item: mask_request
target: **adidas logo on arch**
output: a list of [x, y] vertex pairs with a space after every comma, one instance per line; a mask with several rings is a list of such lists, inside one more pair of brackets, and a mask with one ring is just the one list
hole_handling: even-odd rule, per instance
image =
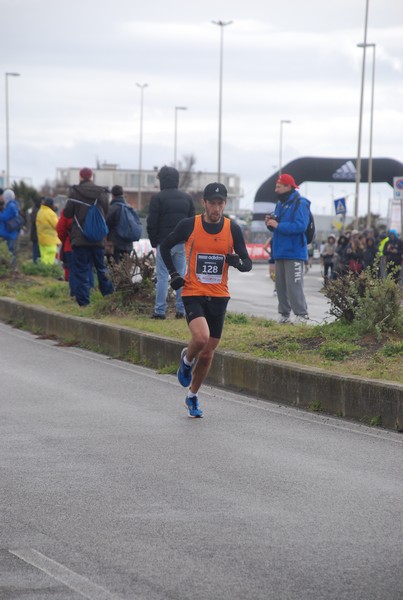
[[355, 181], [357, 172], [354, 163], [350, 160], [349, 160], [333, 173], [332, 178], [335, 179], [347, 180], [351, 181]]

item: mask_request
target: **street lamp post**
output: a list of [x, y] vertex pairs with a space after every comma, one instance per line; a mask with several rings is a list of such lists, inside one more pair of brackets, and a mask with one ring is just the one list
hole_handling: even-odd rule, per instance
[[217, 177], [217, 181], [220, 182], [221, 178], [221, 149], [222, 127], [222, 94], [223, 72], [223, 37], [224, 27], [228, 25], [232, 24], [233, 21], [223, 22], [225, 21], [212, 21], [212, 23], [218, 25], [220, 28], [220, 56], [219, 79], [219, 112], [218, 135], [218, 160]]
[[174, 167], [177, 168], [177, 123], [178, 119], [177, 115], [179, 110], [187, 110], [187, 107], [180, 106], [176, 106], [175, 109], [174, 139]]
[[[376, 45], [375, 43], [367, 43], [365, 47], [373, 49], [372, 71], [371, 94], [370, 121], [369, 151], [368, 170], [368, 191], [367, 214], [367, 228], [371, 228], [371, 196], [372, 174], [372, 169], [373, 165], [372, 160], [373, 129], [374, 103], [374, 95], [375, 73], [375, 67]], [[360, 43], [356, 45], [359, 47], [364, 48], [364, 43]]]
[[282, 155], [283, 137], [283, 124], [288, 124], [292, 122], [289, 120], [280, 120], [280, 133], [279, 152], [279, 173], [281, 176], [282, 168]]
[[6, 121], [6, 169], [5, 186], [8, 188], [10, 184], [10, 169], [9, 148], [9, 116], [8, 93], [8, 77], [17, 77], [21, 74], [17, 73], [5, 72], [5, 99]]
[[136, 86], [140, 88], [140, 123], [139, 146], [139, 158], [138, 181], [138, 208], [139, 212], [142, 208], [142, 153], [143, 131], [143, 107], [144, 89], [149, 86], [147, 83], [141, 84], [136, 82]]
[[364, 27], [363, 57], [361, 79], [360, 107], [359, 114], [358, 141], [356, 169], [355, 192], [354, 217], [354, 224], [357, 229], [358, 223], [358, 216], [359, 194], [361, 175], [361, 147], [362, 127], [363, 105], [364, 92], [365, 72], [367, 38], [368, 16], [369, 0], [366, 0], [365, 20]]

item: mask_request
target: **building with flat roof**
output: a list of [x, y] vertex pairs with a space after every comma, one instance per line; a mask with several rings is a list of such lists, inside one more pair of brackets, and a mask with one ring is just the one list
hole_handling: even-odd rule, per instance
[[[162, 165], [151, 170], [144, 170], [140, 171], [135, 169], [121, 169], [118, 165], [105, 162], [95, 168], [91, 167], [94, 175], [94, 183], [110, 189], [115, 185], [119, 185], [123, 187], [127, 201], [134, 207], [140, 211], [146, 211], [148, 207], [151, 196], [160, 190], [159, 181], [157, 177], [158, 172]], [[217, 178], [217, 172], [190, 171], [186, 172], [180, 171], [180, 177], [179, 189], [188, 192], [196, 201], [201, 199], [203, 190], [208, 183], [215, 182]], [[221, 173], [221, 181], [228, 190], [227, 210], [235, 212], [239, 210], [240, 199], [243, 195], [240, 185], [240, 176], [230, 173]], [[58, 168], [55, 173], [59, 189], [64, 187], [66, 188], [79, 182], [79, 174], [81, 167], [71, 167], [67, 168]]]

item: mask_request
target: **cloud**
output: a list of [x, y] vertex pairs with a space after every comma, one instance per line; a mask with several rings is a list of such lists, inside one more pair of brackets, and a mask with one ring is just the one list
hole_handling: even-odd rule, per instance
[[[244, 201], [251, 205], [256, 190], [278, 162], [279, 123], [282, 118], [293, 121], [284, 131], [283, 158], [287, 161], [305, 155], [352, 156], [356, 153], [362, 52], [356, 45], [363, 37], [365, 3], [342, 0], [336, 4], [307, 0], [302, 4], [273, 4], [252, 0], [246, 4], [236, 0], [220, 2], [218, 15], [216, 3], [209, 0], [196, 5], [176, 1], [137, 4], [123, 0], [101, 6], [93, 0], [0, 0], [0, 10], [4, 16], [0, 41], [0, 64], [3, 70], [21, 72], [21, 77], [9, 81], [11, 165], [13, 173], [28, 176], [38, 185], [55, 176], [56, 167], [94, 163], [96, 157], [128, 167], [137, 165], [139, 138], [140, 91], [135, 82], [150, 84], [144, 93], [144, 138], [143, 167], [148, 168], [170, 161], [173, 154], [174, 107], [180, 105], [189, 108], [178, 116], [178, 154], [195, 154], [198, 169], [215, 170], [217, 159], [219, 53], [220, 30], [210, 22], [219, 19], [235, 21], [224, 30], [224, 65], [222, 131], [222, 169], [239, 174], [249, 197]], [[402, 70], [403, 4], [385, 0], [381, 5], [370, 6], [368, 40], [377, 44], [374, 128], [374, 154], [401, 159], [401, 142], [395, 132], [402, 128]], [[363, 126], [363, 153], [368, 151], [371, 55], [368, 51]], [[0, 171], [4, 168], [5, 148], [0, 146]], [[0, 94], [0, 114], [5, 114], [4, 94]], [[4, 137], [4, 120], [0, 120], [0, 136]]]

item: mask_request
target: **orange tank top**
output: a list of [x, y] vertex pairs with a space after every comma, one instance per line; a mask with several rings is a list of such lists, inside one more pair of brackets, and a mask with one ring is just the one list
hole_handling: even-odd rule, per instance
[[209, 234], [204, 229], [201, 215], [196, 215], [193, 232], [185, 244], [187, 267], [184, 286], [182, 290], [182, 296], [196, 296], [229, 297], [228, 282], [228, 265], [225, 261], [226, 255], [233, 252], [233, 240], [230, 225], [230, 219], [224, 217], [222, 230], [216, 234]]

